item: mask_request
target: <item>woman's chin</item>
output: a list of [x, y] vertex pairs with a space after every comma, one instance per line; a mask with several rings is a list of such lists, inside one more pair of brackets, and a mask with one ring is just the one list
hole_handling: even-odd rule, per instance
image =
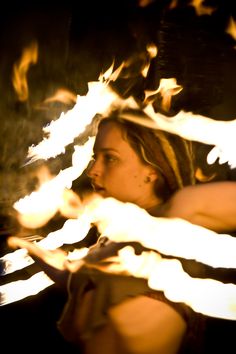
[[96, 193], [104, 198], [109, 197], [110, 196], [105, 189], [99, 189]]

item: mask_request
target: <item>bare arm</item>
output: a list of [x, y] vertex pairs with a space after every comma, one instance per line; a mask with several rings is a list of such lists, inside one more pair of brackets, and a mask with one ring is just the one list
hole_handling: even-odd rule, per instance
[[50, 250], [44, 249], [32, 242], [22, 239], [18, 237], [9, 237], [7, 241], [10, 248], [25, 248], [29, 254], [46, 274], [58, 285], [64, 288], [66, 287], [68, 272], [64, 264], [66, 260], [66, 253], [62, 250], [58, 249], [54, 250]]
[[173, 196], [166, 205], [163, 211], [163, 216], [170, 217], [179, 217], [189, 221], [194, 224], [200, 225], [215, 231], [219, 232], [236, 231], [236, 182], [232, 181], [222, 181], [218, 182], [212, 182], [204, 184], [192, 186], [188, 186], [177, 192]]

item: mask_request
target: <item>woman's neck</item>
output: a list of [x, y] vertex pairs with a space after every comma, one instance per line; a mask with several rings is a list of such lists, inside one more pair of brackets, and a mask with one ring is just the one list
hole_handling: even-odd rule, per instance
[[165, 204], [162, 202], [158, 202], [158, 203], [146, 209], [147, 212], [152, 216], [156, 217], [160, 217], [164, 216], [165, 212]]

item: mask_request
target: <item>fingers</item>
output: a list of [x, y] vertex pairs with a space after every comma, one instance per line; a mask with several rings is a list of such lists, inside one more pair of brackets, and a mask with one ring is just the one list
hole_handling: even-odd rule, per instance
[[48, 257], [51, 256], [51, 252], [39, 247], [34, 243], [27, 241], [18, 237], [12, 237], [14, 236], [7, 238], [7, 243], [9, 247], [14, 248], [25, 248], [31, 256], [36, 257], [40, 259], [44, 260]]
[[9, 247], [14, 249], [19, 248], [26, 248], [28, 251], [28, 247], [30, 247], [31, 243], [32, 242], [30, 242], [18, 237], [10, 236], [12, 237], [8, 237], [7, 242], [7, 243]]

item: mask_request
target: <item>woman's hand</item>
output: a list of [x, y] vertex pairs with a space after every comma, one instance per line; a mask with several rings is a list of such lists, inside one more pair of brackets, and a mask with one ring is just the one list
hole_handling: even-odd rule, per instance
[[61, 286], [66, 286], [67, 279], [69, 272], [65, 266], [65, 262], [67, 257], [67, 253], [60, 249], [51, 250], [47, 250], [43, 248], [38, 246], [36, 243], [30, 242], [18, 237], [10, 237], [6, 240], [10, 248], [23, 248], [27, 250], [29, 254], [46, 274], [56, 283]]
[[28, 251], [29, 255], [35, 258], [39, 259], [49, 265], [59, 270], [63, 270], [65, 269], [64, 264], [64, 262], [66, 258], [66, 252], [60, 249], [52, 250], [47, 250], [39, 246], [35, 243], [28, 241], [18, 237], [9, 237], [7, 241], [9, 247], [14, 248], [24, 248]]

